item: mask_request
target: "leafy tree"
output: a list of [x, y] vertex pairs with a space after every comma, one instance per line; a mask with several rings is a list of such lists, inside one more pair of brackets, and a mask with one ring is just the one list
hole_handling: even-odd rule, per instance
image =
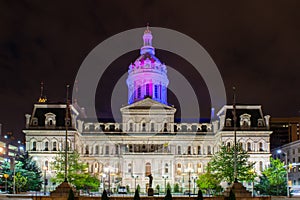
[[206, 173], [200, 175], [197, 181], [197, 184], [199, 188], [199, 191], [201, 191], [201, 189], [205, 190], [207, 194], [211, 194], [211, 190], [218, 190], [216, 189], [220, 188], [220, 181], [216, 179], [216, 176], [211, 173], [211, 169], [210, 165], [208, 165]]
[[284, 166], [284, 163], [279, 160], [280, 159], [275, 159], [271, 158], [270, 161], [270, 166], [263, 171], [260, 180], [259, 184], [256, 185], [255, 188], [258, 191], [260, 191], [260, 194], [271, 195], [286, 195], [286, 187], [287, 189], [286, 180], [286, 170]]
[[[219, 152], [214, 155], [210, 163], [211, 169], [211, 170], [216, 177], [217, 177], [219, 181], [223, 181], [232, 182], [234, 181], [234, 147], [232, 147], [222, 146]], [[249, 163], [248, 160], [249, 156], [248, 153], [240, 146], [238, 145], [236, 146], [237, 150], [237, 178], [241, 181], [246, 181], [248, 173], [253, 167], [254, 163]]]
[[128, 193], [130, 193], [130, 189], [129, 185], [126, 185], [126, 189]]
[[167, 186], [167, 191], [169, 188], [170, 192], [172, 189], [170, 183], [168, 181]]
[[174, 186], [174, 191], [175, 193], [179, 193], [180, 192], [180, 188], [178, 183], [175, 183]]
[[[76, 187], [76, 189], [83, 189], [90, 188], [88, 189], [96, 190], [99, 186], [99, 181], [96, 177], [92, 176], [88, 173], [88, 168], [87, 164], [83, 163], [79, 160], [79, 156], [78, 152], [74, 151], [74, 152], [68, 154], [68, 165], [67, 176], [68, 182]], [[51, 179], [52, 182], [60, 183], [64, 181], [65, 165], [65, 155], [63, 152], [59, 152], [55, 158], [55, 161], [51, 163], [52, 167], [56, 172], [56, 176], [52, 178]]]
[[26, 186], [28, 178], [23, 176], [22, 176], [20, 172], [18, 172], [15, 176], [15, 183], [16, 193], [18, 193]]
[[137, 189], [140, 194], [140, 189], [141, 189], [139, 184], [138, 184], [136, 189]]
[[41, 189], [42, 185], [42, 174], [41, 169], [37, 166], [36, 161], [33, 160], [31, 156], [30, 157], [27, 151], [25, 154], [21, 155], [17, 158], [18, 163], [20, 162], [23, 164], [21, 168], [23, 170], [20, 170], [23, 176], [27, 177], [27, 183], [25, 187], [26, 190], [29, 191], [38, 191]]
[[[27, 180], [25, 185], [24, 183], [26, 182], [21, 182], [22, 186], [17, 188], [17, 182], [16, 185], [16, 189], [18, 189], [18, 192], [31, 190], [32, 191], [38, 191], [40, 190], [42, 186], [42, 182], [41, 178], [42, 176], [41, 171], [37, 165], [35, 161], [32, 160], [32, 157], [29, 156], [27, 152], [26, 153], [17, 157], [14, 163], [11, 164], [10, 162], [6, 161], [2, 164], [2, 167], [0, 171], [1, 174], [6, 174], [10, 175], [7, 181], [8, 190], [13, 190], [13, 175], [14, 173], [17, 178], [25, 177]], [[2, 184], [3, 186], [5, 184], [5, 180], [4, 179]], [[17, 175], [18, 173], [21, 173], [17, 176]]]
[[157, 192], [159, 193], [160, 191], [160, 187], [157, 183], [156, 188]]

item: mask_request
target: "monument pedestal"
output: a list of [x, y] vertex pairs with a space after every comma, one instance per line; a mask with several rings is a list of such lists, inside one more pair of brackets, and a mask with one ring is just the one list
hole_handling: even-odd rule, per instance
[[243, 185], [242, 183], [237, 182], [233, 183], [230, 187], [227, 187], [223, 194], [225, 197], [229, 197], [230, 191], [231, 189], [235, 195], [235, 197], [251, 197], [252, 195], [252, 193], [246, 190], [246, 189]]
[[148, 188], [148, 196], [153, 196], [154, 195], [154, 191], [153, 188]]
[[74, 191], [74, 190], [70, 185], [68, 182], [63, 182], [57, 187], [56, 188], [56, 189], [50, 193], [50, 196], [53, 197], [68, 197], [69, 195], [70, 190], [72, 189], [74, 193], [74, 196], [79, 196], [77, 195], [76, 195], [76, 191]]

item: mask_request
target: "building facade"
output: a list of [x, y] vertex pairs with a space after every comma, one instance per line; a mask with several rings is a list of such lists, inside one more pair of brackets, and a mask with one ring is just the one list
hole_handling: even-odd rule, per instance
[[[101, 187], [108, 187], [115, 188], [119, 185], [127, 185], [133, 189], [138, 183], [144, 192], [149, 186], [149, 175], [152, 175], [154, 189], [158, 184], [163, 190], [166, 182], [172, 185], [177, 184], [184, 190], [188, 190], [189, 179], [195, 179], [199, 174], [204, 173], [207, 165], [211, 158], [219, 149], [221, 145], [233, 145], [234, 138], [233, 111], [233, 105], [226, 105], [217, 113], [218, 119], [209, 123], [176, 123], [173, 118], [177, 109], [169, 105], [167, 99], [167, 88], [168, 84], [167, 67], [155, 55], [155, 49], [152, 45], [152, 32], [147, 28], [143, 36], [144, 43], [140, 51], [140, 57], [129, 66], [127, 82], [128, 90], [128, 105], [121, 108], [122, 123], [112, 123], [92, 122], [81, 116], [79, 106], [75, 103], [69, 106], [68, 112], [66, 112], [66, 104], [50, 104], [46, 101], [34, 104], [32, 115], [26, 115], [26, 127], [23, 131], [26, 135], [26, 149], [37, 162], [40, 167], [47, 167], [47, 179], [55, 175], [50, 164], [58, 152], [64, 150], [66, 129], [68, 127], [68, 142], [69, 151], [77, 150], [81, 156], [81, 160], [89, 165], [89, 172], [99, 177], [101, 181]], [[237, 124], [236, 128], [237, 140], [250, 154], [250, 162], [255, 162], [255, 170], [259, 173], [269, 164], [270, 150], [270, 143], [269, 116], [264, 116], [261, 106], [236, 105]], [[49, 187], [56, 187], [50, 183]], [[193, 188], [194, 182], [189, 186]]]

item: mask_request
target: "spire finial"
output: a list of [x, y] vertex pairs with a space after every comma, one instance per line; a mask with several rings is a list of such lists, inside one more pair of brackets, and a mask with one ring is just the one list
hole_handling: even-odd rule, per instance
[[44, 85], [43, 81], [41, 81], [40, 86], [40, 96], [38, 100], [39, 103], [45, 103], [47, 100], [46, 96], [44, 96], [43, 92], [44, 94]]
[[144, 32], [144, 34], [150, 33], [151, 35], [151, 31], [149, 29], [149, 22], [147, 22], [146, 29]]

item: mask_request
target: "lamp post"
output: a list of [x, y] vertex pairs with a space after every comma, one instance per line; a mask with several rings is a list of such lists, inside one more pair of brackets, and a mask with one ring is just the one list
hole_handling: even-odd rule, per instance
[[47, 166], [45, 166], [43, 167], [44, 173], [44, 195], [46, 195], [46, 180], [47, 182], [46, 176]]
[[162, 178], [164, 179], [164, 183], [165, 193], [167, 193], [166, 182], [167, 178], [168, 180], [168, 175], [163, 175]]
[[189, 167], [188, 167], [186, 171], [188, 174], [188, 189], [189, 187], [188, 193], [190, 198], [191, 192], [191, 172], [193, 172], [193, 169]]
[[198, 177], [195, 175], [193, 175], [192, 178], [194, 181], [194, 185], [193, 194], [195, 194], [195, 191], [196, 181]]
[[107, 172], [108, 176], [108, 193], [110, 196], [111, 191], [110, 184], [111, 172], [114, 172], [114, 168], [113, 168], [109, 166], [110, 167], [106, 167], [105, 166], [104, 171]]
[[134, 178], [135, 182], [134, 181], [135, 189], [136, 191], [136, 179], [140, 176], [136, 175], [132, 175], [132, 178]]
[[289, 179], [288, 174], [289, 171], [288, 166], [287, 157], [287, 153], [279, 149], [278, 151], [277, 149], [277, 153], [279, 154], [283, 154], [285, 156], [286, 170], [286, 179], [287, 183], [286, 181], [287, 187], [287, 197], [290, 197], [289, 190], [289, 182], [288, 177]]
[[7, 174], [2, 175], [4, 176], [5, 180], [5, 191], [7, 194], [7, 178], [10, 176]]

